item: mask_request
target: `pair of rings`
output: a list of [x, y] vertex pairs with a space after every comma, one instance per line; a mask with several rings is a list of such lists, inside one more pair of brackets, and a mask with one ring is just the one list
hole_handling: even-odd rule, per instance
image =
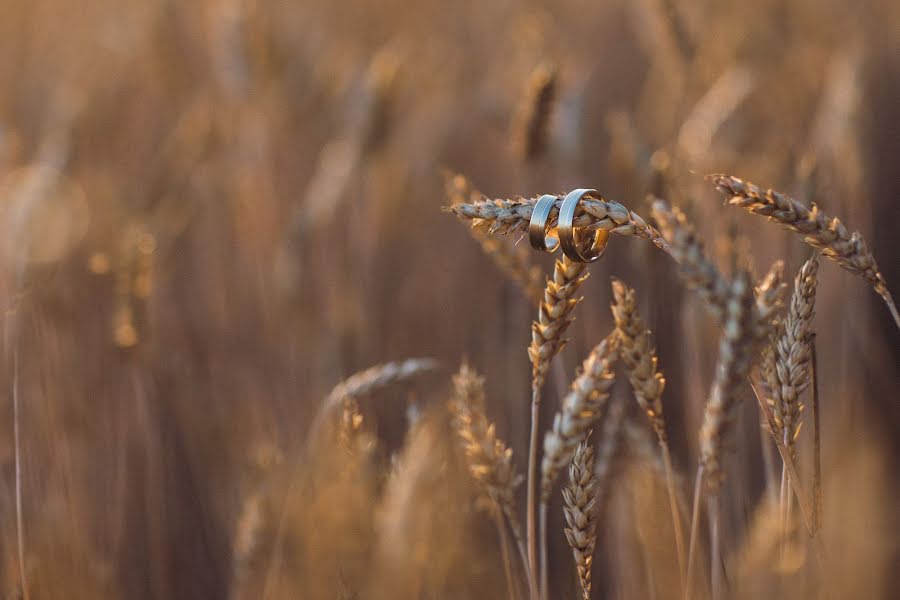
[[590, 263], [599, 259], [604, 252], [608, 242], [608, 231], [597, 229], [589, 249], [582, 251], [582, 247], [587, 245], [578, 236], [573, 224], [576, 208], [583, 197], [589, 194], [597, 194], [595, 189], [576, 189], [567, 194], [561, 204], [557, 221], [557, 238], [547, 234], [547, 226], [550, 215], [559, 197], [547, 194], [540, 197], [534, 206], [529, 225], [529, 240], [534, 249], [552, 253], [559, 246], [570, 260], [577, 262]]

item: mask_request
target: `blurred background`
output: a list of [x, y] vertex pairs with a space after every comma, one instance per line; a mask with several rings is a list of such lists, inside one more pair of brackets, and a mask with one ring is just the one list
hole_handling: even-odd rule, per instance
[[[246, 501], [272, 473], [290, 473], [317, 406], [338, 381], [367, 366], [412, 356], [438, 357], [444, 370], [361, 407], [389, 455], [403, 441], [408, 408], [445, 398], [448, 376], [464, 357], [487, 377], [490, 415], [524, 466], [531, 370], [526, 351], [536, 307], [483, 253], [464, 225], [447, 212], [446, 181], [458, 172], [487, 197], [531, 196], [591, 186], [648, 219], [650, 191], [684, 208], [697, 223], [718, 263], [747, 262], [761, 275], [776, 258], [784, 258], [789, 281], [811, 251], [796, 236], [724, 204], [703, 175], [723, 171], [815, 202], [865, 236], [895, 296], [900, 293], [900, 256], [895, 232], [900, 216], [900, 4], [888, 0], [849, 4], [832, 0], [528, 2], [382, 2], [3, 0], [0, 7], [0, 294], [4, 307], [0, 421], [0, 598], [21, 598], [24, 571], [31, 598], [235, 598], [234, 543]], [[815, 323], [821, 373], [823, 461], [830, 466], [858, 443], [879, 447], [872, 479], [895, 499], [900, 431], [900, 337], [879, 297], [862, 280], [823, 262]], [[613, 274], [634, 287], [659, 347], [676, 461], [685, 474], [696, 457], [696, 431], [715, 361], [716, 331], [696, 299], [683, 293], [669, 259], [650, 245], [618, 237], [592, 272], [562, 361], [568, 374], [611, 328], [609, 278]], [[885, 566], [896, 563], [896, 505], [866, 523], [883, 537], [865, 574], [874, 598], [888, 590]], [[541, 90], [552, 89], [552, 109], [537, 142], [522, 137]], [[277, 597], [332, 597], [289, 584], [313, 574], [289, 563]], [[750, 400], [741, 427], [758, 444], [756, 407]], [[759, 497], [759, 473], [739, 493]], [[14, 424], [18, 424], [20, 464], [16, 470]], [[547, 423], [558, 400], [548, 391]], [[533, 256], [547, 273], [553, 259]], [[554, 552], [567, 553], [561, 535]]]

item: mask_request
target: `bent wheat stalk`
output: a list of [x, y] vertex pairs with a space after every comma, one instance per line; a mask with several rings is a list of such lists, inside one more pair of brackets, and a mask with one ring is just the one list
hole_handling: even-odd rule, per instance
[[514, 497], [515, 490], [522, 481], [512, 462], [512, 451], [496, 435], [495, 426], [488, 420], [485, 412], [484, 381], [477, 373], [464, 363], [453, 379], [454, 395], [450, 406], [453, 417], [454, 427], [462, 443], [462, 447], [468, 470], [484, 492], [505, 516], [520, 554], [532, 597], [535, 593], [533, 572], [530, 567], [524, 541], [516, 513]]
[[719, 190], [729, 196], [728, 203], [762, 216], [804, 236], [804, 241], [818, 250], [824, 256], [837, 263], [844, 269], [865, 279], [882, 298], [890, 311], [897, 327], [900, 328], [900, 315], [886, 282], [861, 233], [849, 231], [842, 221], [828, 216], [814, 203], [809, 207], [789, 196], [771, 189], [762, 189], [754, 184], [735, 177], [722, 174], [714, 174], [707, 177]]
[[[589, 232], [601, 229], [612, 234], [629, 237], [636, 237], [648, 240], [661, 249], [668, 252], [668, 245], [656, 229], [635, 213], [619, 203], [603, 199], [583, 198], [573, 220], [573, 227], [582, 228]], [[515, 231], [526, 232], [538, 197], [527, 199], [486, 199], [453, 205], [444, 209], [461, 218], [471, 220], [475, 226], [487, 225], [489, 232], [493, 234], [505, 234]], [[560, 198], [550, 212], [547, 223], [549, 227], [554, 227], [557, 221], [562, 199]]]
[[679, 574], [684, 585], [684, 546], [682, 524], [675, 491], [673, 470], [663, 414], [661, 398], [665, 385], [665, 378], [657, 369], [658, 360], [653, 343], [652, 335], [637, 312], [634, 290], [618, 280], [613, 280], [612, 287], [614, 302], [611, 307], [619, 343], [619, 356], [624, 366], [637, 402], [649, 421], [656, 435], [662, 456], [675, 538]]
[[567, 341], [563, 336], [573, 320], [572, 312], [582, 298], [575, 296], [588, 276], [586, 264], [572, 261], [564, 256], [555, 262], [553, 277], [547, 281], [537, 320], [532, 325], [532, 339], [528, 352], [532, 367], [532, 396], [527, 487], [527, 530], [530, 565], [533, 571], [537, 572], [536, 502], [538, 435], [542, 389], [551, 363]]
[[[811, 322], [814, 312], [818, 262], [814, 255], [800, 269], [795, 279], [794, 289], [787, 315], [772, 346], [766, 353], [762, 371], [771, 395], [770, 399], [778, 431], [790, 453], [794, 454], [795, 441], [800, 432], [802, 407], [800, 396], [809, 385]], [[786, 528], [791, 510], [791, 498], [787, 490], [787, 468], [783, 466], [781, 485], [781, 509]]]

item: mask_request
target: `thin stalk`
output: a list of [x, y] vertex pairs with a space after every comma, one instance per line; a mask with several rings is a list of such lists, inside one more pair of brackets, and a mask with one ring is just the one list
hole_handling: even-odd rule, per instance
[[681, 521], [681, 517], [675, 490], [673, 470], [670, 452], [668, 444], [663, 434], [659, 434], [658, 438], [664, 465], [670, 507], [673, 524], [676, 545], [676, 549], [679, 572], [682, 586], [685, 586], [685, 560], [684, 535]]
[[507, 521], [512, 532], [520, 557], [522, 564], [522, 568], [525, 575], [529, 591], [529, 598], [533, 600], [537, 593], [535, 580], [529, 566], [526, 547], [519, 525], [514, 519], [514, 515], [506, 514]]
[[494, 519], [500, 541], [501, 558], [503, 563], [508, 593], [510, 600], [515, 600], [519, 597], [516, 583], [513, 576], [510, 555], [509, 538], [500, 508], [495, 506]]
[[700, 498], [702, 494], [703, 469], [702, 465], [698, 467], [695, 480], [690, 532], [688, 554], [687, 568], [685, 578], [684, 598], [688, 600], [691, 596], [693, 567], [696, 550], [696, 541], [698, 537], [699, 521], [699, 508]]
[[812, 400], [811, 404], [813, 415], [814, 474], [813, 481], [813, 527], [817, 533], [821, 525], [822, 503], [821, 480], [822, 482], [821, 459], [820, 414], [817, 369], [816, 337], [813, 333], [810, 340], [811, 357], [810, 362], [810, 374], [812, 390]]
[[776, 501], [775, 482], [775, 464], [771, 446], [768, 435], [766, 434], [765, 427], [760, 426], [759, 430], [760, 434], [760, 441], [764, 466], [764, 470], [766, 478], [766, 491], [770, 502]]
[[539, 542], [540, 550], [539, 554], [540, 562], [540, 596], [541, 600], [547, 600], [548, 590], [548, 546], [547, 542], [548, 516], [548, 504], [542, 501], [539, 506]]
[[710, 571], [712, 595], [713, 600], [721, 600], [723, 597], [723, 577], [720, 546], [720, 513], [719, 498], [718, 494], [714, 494], [707, 497], [707, 505], [710, 528]]
[[[540, 391], [537, 387], [532, 389], [531, 422], [527, 483], [526, 532], [528, 561], [532, 582], [538, 568], [536, 553], [536, 500], [538, 437], [540, 409]], [[538, 590], [532, 589], [532, 598], [536, 598]]]
[[796, 498], [803, 521], [813, 545], [819, 565], [824, 568], [826, 553], [810, 518], [811, 512], [811, 502], [802, 486], [790, 452], [782, 441], [775, 433], [775, 424], [773, 415], [763, 395], [761, 395], [755, 385], [750, 380], [751, 388], [754, 392], [759, 407], [773, 433], [772, 437], [775, 442], [787, 471], [789, 482]]
[[[783, 462], [782, 469], [780, 500], [779, 509], [781, 533], [783, 542], [785, 540], [788, 526], [787, 519], [789, 499], [790, 494], [788, 489], [789, 485], [787, 471], [787, 466]], [[786, 430], [783, 434], [782, 441], [786, 448], [788, 446], [788, 433]]]
[[15, 470], [16, 533], [20, 583], [23, 600], [29, 600], [30, 596], [27, 581], [25, 562], [25, 542], [24, 535], [23, 514], [21, 454], [20, 425], [19, 380], [18, 349], [15, 349], [13, 357], [13, 387], [12, 391], [13, 401], [14, 454]]

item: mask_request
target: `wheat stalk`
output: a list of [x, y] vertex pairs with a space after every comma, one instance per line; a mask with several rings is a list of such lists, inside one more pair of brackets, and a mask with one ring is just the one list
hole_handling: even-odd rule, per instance
[[665, 377], [657, 370], [658, 360], [653, 343], [652, 335], [637, 312], [634, 290], [618, 280], [613, 280], [612, 287], [614, 302], [611, 307], [619, 343], [619, 357], [624, 365], [638, 404], [648, 419], [656, 435], [663, 459], [670, 506], [675, 536], [677, 557], [680, 575], [684, 575], [684, 548], [683, 533], [674, 484], [674, 478], [670, 451], [665, 426], [661, 398], [665, 385]]
[[572, 550], [584, 600], [589, 600], [591, 592], [591, 570], [595, 548], [598, 504], [598, 483], [594, 470], [594, 451], [586, 438], [577, 447], [569, 471], [570, 481], [563, 491], [565, 520], [568, 526], [565, 530], [566, 538]]
[[[668, 245], [655, 228], [648, 224], [643, 218], [619, 203], [603, 199], [582, 198], [572, 226], [590, 231], [603, 230], [616, 235], [647, 239], [663, 250], [668, 251]], [[472, 221], [474, 226], [487, 226], [488, 231], [493, 234], [505, 234], [515, 231], [526, 231], [528, 227], [537, 198], [526, 199], [483, 199], [444, 208], [460, 217]], [[551, 210], [547, 224], [551, 228], [556, 224], [562, 199], [559, 199]]]
[[512, 124], [512, 147], [518, 158], [523, 161], [535, 159], [547, 148], [547, 132], [555, 98], [558, 78], [556, 66], [550, 63], [541, 63], [534, 70], [529, 79], [526, 92], [514, 116]]
[[497, 436], [495, 426], [488, 420], [485, 410], [484, 380], [464, 362], [458, 373], [453, 377], [454, 395], [450, 406], [453, 417], [454, 428], [460, 438], [467, 467], [471, 475], [490, 499], [504, 514], [515, 539], [532, 591], [534, 588], [524, 540], [515, 509], [515, 491], [524, 478], [518, 474], [512, 461], [513, 453]]
[[[536, 568], [536, 518], [535, 488], [537, 480], [538, 431], [540, 416], [540, 405], [542, 389], [551, 363], [567, 341], [563, 336], [573, 320], [571, 313], [582, 299], [575, 296], [588, 276], [587, 264], [573, 261], [565, 256], [555, 262], [553, 277], [547, 280], [543, 298], [538, 308], [538, 319], [532, 323], [532, 339], [528, 352], [532, 367], [532, 409], [529, 448], [527, 491], [527, 527], [529, 543], [529, 556], [532, 563], [532, 570]], [[545, 537], [546, 533], [542, 531], [540, 536]], [[545, 586], [542, 578], [542, 591]]]
[[755, 185], [732, 176], [721, 174], [707, 176], [720, 191], [729, 196], [728, 203], [745, 209], [752, 213], [764, 216], [804, 236], [804, 241], [848, 271], [864, 278], [885, 301], [899, 329], [900, 315], [885, 281], [862, 235], [857, 232], [850, 232], [838, 218], [829, 217], [814, 203], [809, 207], [789, 196], [771, 189], [762, 189]]

